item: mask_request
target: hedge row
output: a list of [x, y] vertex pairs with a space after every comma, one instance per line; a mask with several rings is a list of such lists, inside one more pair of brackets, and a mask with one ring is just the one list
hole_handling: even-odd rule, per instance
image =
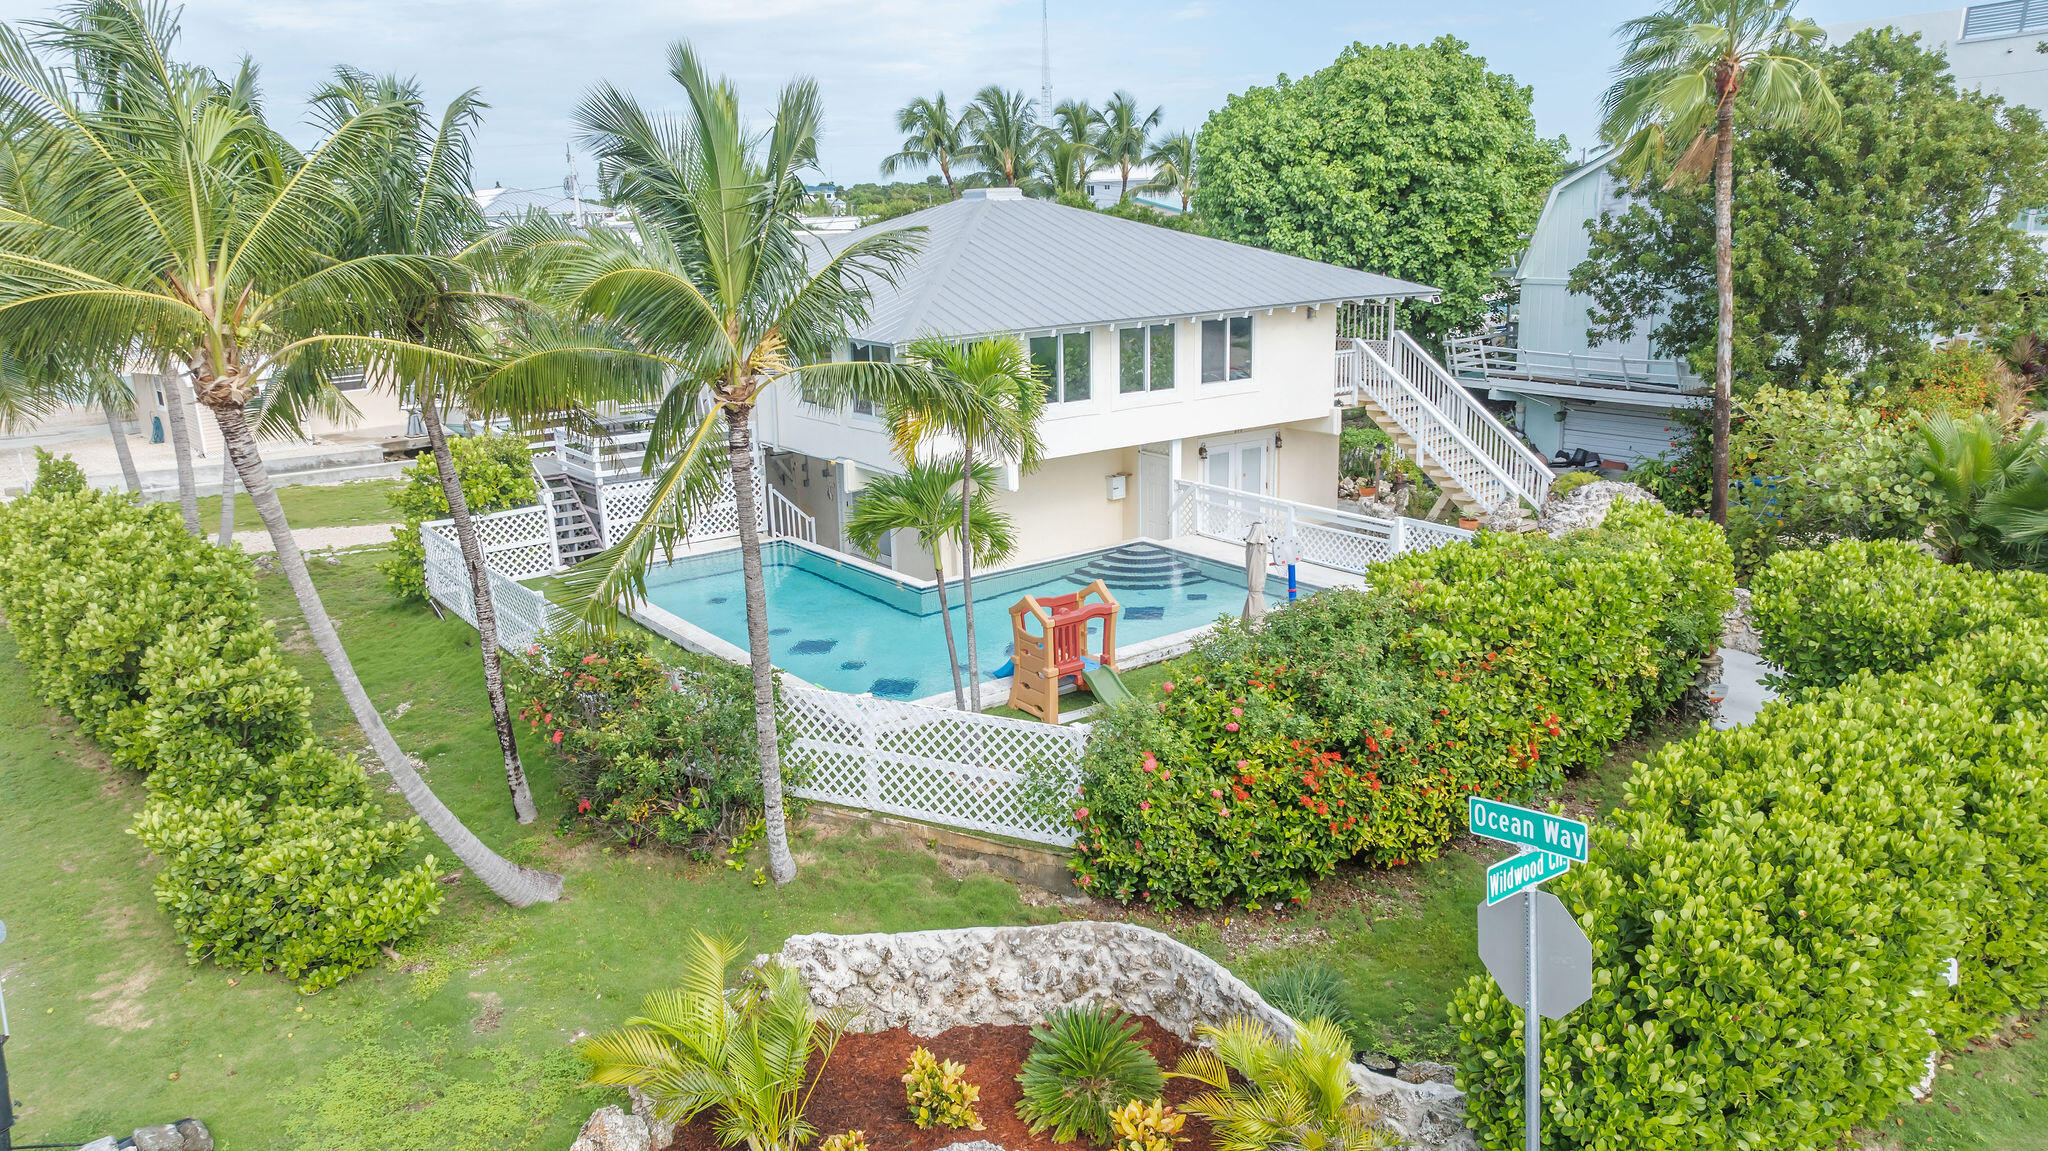
[[1433, 855], [1460, 827], [1467, 794], [1518, 796], [1595, 762], [1637, 722], [1674, 704], [1717, 639], [1721, 613], [1732, 599], [1732, 562], [1719, 530], [1642, 503], [1616, 507], [1604, 528], [1565, 537], [1482, 535], [1472, 544], [1405, 556], [1372, 569], [1373, 591], [1334, 589], [1318, 593], [1250, 628], [1230, 623], [1200, 643], [1159, 699], [1130, 702], [1096, 723], [1072, 817], [1079, 835], [1073, 866], [1082, 887], [1120, 900], [1207, 907], [1306, 899], [1311, 883], [1348, 859], [1393, 866]]
[[2048, 575], [2022, 571], [1990, 572], [1943, 564], [1909, 541], [1847, 541], [1819, 550], [1775, 554], [1753, 582], [1751, 613], [1765, 657], [1781, 669], [1780, 686], [1797, 691], [1827, 688], [1843, 682], [1866, 669], [1880, 673], [1915, 669], [1964, 636], [2029, 620], [2048, 620]]
[[[1630, 786], [1625, 805], [1594, 837], [1592, 860], [1549, 885], [1594, 938], [1594, 998], [1562, 1021], [1545, 1025], [1544, 1062], [1547, 1145], [1605, 1151], [1753, 1147], [1823, 1149], [1906, 1099], [1931, 1053], [2048, 994], [2048, 854], [2048, 790], [2038, 786], [2038, 765], [2048, 761], [2048, 625], [2032, 623], [1968, 638], [1915, 674], [1858, 675], [1835, 689], [1766, 709], [1753, 725], [1676, 744], [1653, 756]], [[1450, 1006], [1460, 1043], [1460, 1081], [1485, 1146], [1517, 1146], [1522, 1122], [1521, 1018], [1488, 979], [1473, 979]], [[1951, 993], [1945, 973], [1955, 958], [1961, 982]]]
[[163, 864], [154, 888], [195, 962], [204, 957], [243, 970], [275, 969], [312, 991], [375, 963], [381, 948], [416, 932], [441, 904], [431, 857], [406, 865], [423, 832], [416, 821], [391, 822], [383, 816], [360, 765], [316, 742], [310, 718], [310, 692], [276, 653], [271, 629], [256, 609], [256, 589], [247, 559], [240, 552], [215, 549], [185, 532], [168, 504], [144, 508], [107, 493], [21, 498], [0, 512], [0, 603], [37, 691], [107, 747], [118, 763], [144, 773], [149, 798], [132, 830]]

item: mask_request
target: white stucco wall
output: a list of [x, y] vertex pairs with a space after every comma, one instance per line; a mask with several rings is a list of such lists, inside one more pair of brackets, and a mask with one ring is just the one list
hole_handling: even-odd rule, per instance
[[1919, 34], [1923, 47], [1944, 50], [1958, 85], [2005, 97], [2008, 101], [2048, 112], [2048, 56], [2035, 51], [2048, 37], [2043, 31], [1963, 39], [1967, 7], [1940, 11], [1826, 25], [1828, 44], [1840, 44], [1865, 29], [1889, 25], [1906, 34]]

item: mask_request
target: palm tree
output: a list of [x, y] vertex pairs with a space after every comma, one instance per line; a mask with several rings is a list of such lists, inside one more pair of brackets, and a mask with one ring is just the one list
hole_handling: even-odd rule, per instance
[[1065, 163], [1072, 168], [1073, 190], [1083, 191], [1095, 163], [1101, 155], [1099, 145], [1102, 132], [1102, 114], [1087, 101], [1066, 100], [1056, 106], [1053, 116], [1058, 127], [1046, 130], [1050, 133], [1048, 153], [1061, 144], [1067, 145]]
[[122, 473], [125, 489], [131, 493], [140, 493], [141, 479], [127, 440], [124, 424], [133, 408], [133, 391], [118, 372], [110, 368], [101, 367], [82, 371], [76, 381], [79, 388], [78, 401], [100, 407], [104, 416]]
[[[311, 635], [382, 767], [419, 816], [488, 887], [517, 906], [559, 897], [561, 877], [516, 866], [491, 851], [432, 793], [387, 728], [351, 665], [290, 530], [248, 416], [257, 383], [318, 347], [352, 355], [403, 343], [386, 332], [393, 302], [461, 278], [461, 267], [438, 257], [385, 255], [344, 257], [336, 251], [358, 209], [349, 192], [363, 183], [366, 145], [406, 110], [379, 104], [336, 126], [312, 151], [300, 152], [263, 121], [251, 63], [230, 79], [172, 60], [177, 13], [131, 0], [86, 0], [26, 41], [12, 29], [0, 29], [0, 114], [39, 162], [44, 192], [30, 205], [0, 204], [0, 343], [69, 363], [108, 363], [135, 352], [190, 375], [270, 536]], [[62, 70], [45, 65], [39, 49], [67, 62]]]
[[1145, 162], [1154, 166], [1154, 176], [1140, 189], [1179, 194], [1182, 214], [1188, 212], [1197, 181], [1196, 142], [1193, 134], [1182, 131], [1167, 135], [1154, 144], [1144, 157]]
[[1099, 148], [1106, 161], [1119, 169], [1121, 178], [1119, 201], [1127, 199], [1130, 191], [1130, 171], [1133, 166], [1143, 162], [1150, 149], [1150, 135], [1161, 123], [1164, 109], [1156, 105], [1149, 113], [1140, 113], [1134, 96], [1119, 89], [1102, 110]]
[[728, 993], [725, 976], [744, 949], [738, 944], [693, 933], [677, 990], [649, 994], [639, 1014], [619, 1029], [579, 1042], [576, 1050], [590, 1067], [588, 1086], [639, 1088], [650, 1100], [657, 1118], [670, 1124], [687, 1122], [705, 1111], [715, 1111], [714, 1128], [722, 1146], [744, 1145], [751, 1151], [800, 1151], [816, 1132], [801, 1116], [823, 1074], [806, 1074], [814, 1059], [819, 1071], [828, 1063], [851, 1018], [846, 1012], [822, 1012], [813, 1006], [803, 976], [781, 963], [767, 963], [748, 973], [741, 987]]
[[779, 384], [799, 386], [806, 400], [836, 407], [856, 397], [879, 403], [945, 404], [949, 400], [920, 365], [840, 361], [832, 357], [849, 327], [866, 319], [872, 280], [891, 281], [923, 235], [918, 228], [863, 235], [812, 265], [800, 218], [804, 171], [813, 166], [821, 112], [815, 82], [804, 78], [784, 87], [765, 135], [746, 130], [731, 82], [709, 76], [688, 44], [677, 42], [669, 51], [670, 74], [683, 89], [685, 109], [675, 116], [654, 115], [612, 85], [600, 85], [576, 112], [587, 142], [616, 181], [617, 199], [634, 213], [641, 239], [637, 244], [608, 233], [547, 241], [555, 293], [617, 326], [639, 355], [665, 367], [671, 380], [652, 421], [645, 467], [660, 468], [647, 513], [613, 545], [562, 576], [555, 594], [599, 624], [614, 618], [621, 602], [644, 595], [647, 565], [687, 537], [695, 520], [729, 486], [737, 511], [770, 875], [782, 884], [796, 875], [785, 826], [766, 596], [760, 555], [752, 417], [757, 403]]
[[969, 514], [978, 502], [976, 455], [1009, 458], [1024, 472], [1036, 468], [1043, 448], [1037, 426], [1045, 401], [1045, 386], [1018, 337], [1010, 336], [963, 344], [930, 336], [911, 344], [911, 360], [929, 365], [943, 390], [936, 402], [900, 401], [890, 404], [886, 416], [898, 457], [914, 458], [919, 447], [938, 441], [950, 441], [959, 449], [958, 472], [963, 488], [959, 535], [963, 623], [967, 633], [969, 694], [972, 709], [981, 711], [981, 682], [972, 587], [974, 557], [969, 545], [975, 537]]
[[934, 98], [917, 97], [900, 109], [896, 117], [898, 129], [907, 134], [898, 152], [884, 158], [880, 165], [881, 175], [892, 177], [903, 169], [936, 166], [947, 187], [950, 198], [957, 199], [959, 192], [951, 167], [965, 152], [965, 114], [955, 118], [949, 111], [945, 95], [941, 92]]
[[1797, 53], [1825, 37], [1819, 24], [1789, 15], [1797, 0], [1673, 0], [1664, 10], [1620, 25], [1616, 34], [1627, 42], [1614, 82], [1602, 98], [1602, 139], [1619, 146], [1615, 164], [1634, 180], [1665, 164], [1670, 146], [1682, 147], [1670, 171], [1671, 183], [1714, 175], [1717, 313], [1710, 518], [1725, 525], [1728, 499], [1734, 312], [1732, 273], [1733, 152], [1738, 107], [1748, 123], [1762, 128], [1807, 127], [1826, 130], [1839, 120], [1839, 106], [1818, 66]]
[[1354, 1086], [1349, 1073], [1353, 1046], [1338, 1024], [1321, 1017], [1298, 1024], [1291, 1039], [1283, 1039], [1258, 1022], [1240, 1016], [1223, 1025], [1198, 1024], [1197, 1038], [1209, 1044], [1184, 1056], [1169, 1078], [1191, 1079], [1209, 1089], [1183, 1104], [1181, 1109], [1211, 1122], [1219, 1148], [1273, 1147], [1316, 1148], [1326, 1151], [1369, 1151], [1396, 1146], [1398, 1141], [1368, 1104], [1350, 1102]]
[[883, 475], [869, 481], [854, 505], [845, 527], [848, 539], [873, 555], [886, 532], [913, 531], [934, 566], [942, 624], [947, 644], [957, 707], [965, 711], [968, 702], [947, 596], [944, 550], [947, 539], [957, 539], [964, 521], [974, 534], [973, 550], [979, 563], [996, 564], [1013, 552], [1016, 541], [1010, 518], [997, 507], [987, 488], [996, 482], [994, 470], [984, 463], [975, 465], [973, 479], [977, 489], [972, 513], [963, 517], [957, 492], [962, 471], [957, 463], [945, 461], [926, 463], [907, 459], [903, 475]]
[[1920, 444], [1911, 462], [1937, 499], [1930, 518], [1933, 539], [1946, 561], [1987, 569], [2023, 568], [2048, 571], [2048, 425], [2034, 424], [2015, 437], [2007, 437], [1997, 423], [1982, 412], [1962, 422], [1945, 413], [1919, 417]]
[[980, 181], [999, 186], [1020, 186], [1035, 174], [1039, 166], [1042, 131], [1035, 121], [1036, 102], [1021, 93], [992, 85], [981, 89], [962, 117], [969, 144], [962, 154], [973, 160], [981, 170], [976, 176]]

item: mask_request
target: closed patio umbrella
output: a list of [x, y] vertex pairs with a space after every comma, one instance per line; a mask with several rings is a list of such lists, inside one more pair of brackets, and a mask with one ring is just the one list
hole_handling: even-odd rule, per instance
[[1246, 538], [1245, 561], [1248, 593], [1241, 617], [1248, 622], [1260, 619], [1268, 612], [1264, 593], [1268, 562], [1268, 539], [1262, 522], [1254, 522]]

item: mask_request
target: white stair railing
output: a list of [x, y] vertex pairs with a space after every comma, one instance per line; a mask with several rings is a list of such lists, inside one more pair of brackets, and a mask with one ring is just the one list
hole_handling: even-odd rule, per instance
[[768, 534], [772, 537], [794, 538], [810, 543], [816, 543], [815, 517], [805, 511], [770, 484], [766, 489], [767, 516]]
[[1507, 510], [1523, 500], [1540, 509], [1555, 476], [1541, 457], [1511, 433], [1405, 333], [1399, 332], [1385, 343], [1351, 340], [1358, 362], [1355, 388], [1382, 408], [1415, 443], [1418, 453], [1444, 469], [1471, 500], [1487, 511]]
[[1253, 522], [1263, 523], [1273, 541], [1292, 539], [1302, 561], [1346, 572], [1362, 573], [1373, 564], [1412, 550], [1422, 550], [1472, 537], [1472, 532], [1404, 517], [1384, 519], [1191, 481], [1178, 481], [1173, 509], [1175, 534], [1203, 536], [1227, 543], [1242, 543]]
[[1405, 331], [1395, 331], [1391, 347], [1393, 364], [1423, 395], [1447, 421], [1454, 425], [1509, 485], [1515, 497], [1541, 510], [1555, 476], [1544, 458], [1512, 432], [1462, 386]]

